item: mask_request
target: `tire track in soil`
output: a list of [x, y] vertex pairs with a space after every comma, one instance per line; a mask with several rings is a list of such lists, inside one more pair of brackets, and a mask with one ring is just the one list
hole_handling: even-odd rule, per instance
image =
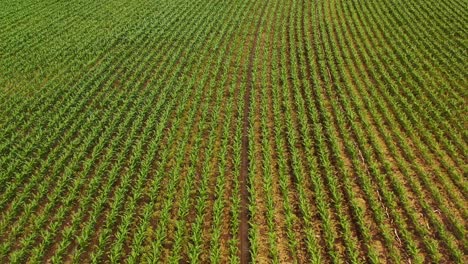
[[250, 120], [249, 118], [251, 110], [251, 91], [253, 88], [253, 69], [256, 50], [262, 19], [269, 1], [266, 1], [261, 10], [256, 25], [249, 57], [246, 82], [246, 90], [244, 96], [244, 103], [245, 101], [243, 116], [241, 150], [241, 165], [239, 178], [241, 197], [241, 205], [239, 217], [240, 224], [239, 227], [239, 256], [241, 264], [246, 264], [250, 262], [251, 258], [250, 254], [249, 231], [249, 217], [248, 206], [249, 204], [248, 171], [250, 163], [248, 155], [249, 145], [249, 141], [248, 134], [250, 126]]

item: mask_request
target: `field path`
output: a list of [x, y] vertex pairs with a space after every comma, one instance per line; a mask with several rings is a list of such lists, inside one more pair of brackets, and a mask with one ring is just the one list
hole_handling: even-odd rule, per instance
[[249, 137], [250, 119], [249, 119], [251, 108], [251, 92], [254, 87], [253, 74], [254, 66], [254, 62], [258, 40], [260, 32], [261, 24], [268, 2], [267, 0], [263, 6], [255, 28], [255, 32], [253, 36], [253, 40], [249, 55], [247, 74], [247, 85], [244, 97], [244, 101], [242, 135], [242, 141], [241, 164], [240, 177], [241, 205], [239, 233], [240, 247], [240, 261], [242, 264], [249, 263], [250, 259], [249, 232], [249, 185], [248, 181], [249, 167]]

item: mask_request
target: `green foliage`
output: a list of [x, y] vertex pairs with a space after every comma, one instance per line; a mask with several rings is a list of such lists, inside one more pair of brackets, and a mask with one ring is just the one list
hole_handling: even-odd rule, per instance
[[[232, 0], [40, 1], [0, 1], [0, 202], [0, 263], [220, 263], [241, 261], [240, 242], [247, 236], [252, 263], [390, 263], [464, 262], [468, 243], [465, 220], [468, 216], [466, 170], [467, 137], [466, 126], [467, 56], [467, 4], [457, 0], [374, 1], [346, 0]], [[240, 231], [243, 221], [249, 221], [247, 235]], [[244, 206], [248, 209], [247, 219], [242, 218]], [[246, 175], [247, 185], [239, 179]]]

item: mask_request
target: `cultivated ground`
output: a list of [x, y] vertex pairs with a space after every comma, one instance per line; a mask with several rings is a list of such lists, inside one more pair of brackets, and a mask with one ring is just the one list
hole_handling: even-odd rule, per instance
[[229, 0], [138, 0], [128, 1], [0, 0], [0, 263], [271, 263], [463, 263], [468, 261], [467, 101], [468, 97], [468, 2], [464, 0]]

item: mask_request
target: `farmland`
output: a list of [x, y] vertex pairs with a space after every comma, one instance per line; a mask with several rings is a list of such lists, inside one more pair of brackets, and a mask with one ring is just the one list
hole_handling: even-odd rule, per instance
[[228, 0], [138, 0], [128, 1], [0, 0], [0, 263], [376, 263], [466, 263], [468, 259], [467, 103], [468, 95], [468, 4], [467, 0]]

